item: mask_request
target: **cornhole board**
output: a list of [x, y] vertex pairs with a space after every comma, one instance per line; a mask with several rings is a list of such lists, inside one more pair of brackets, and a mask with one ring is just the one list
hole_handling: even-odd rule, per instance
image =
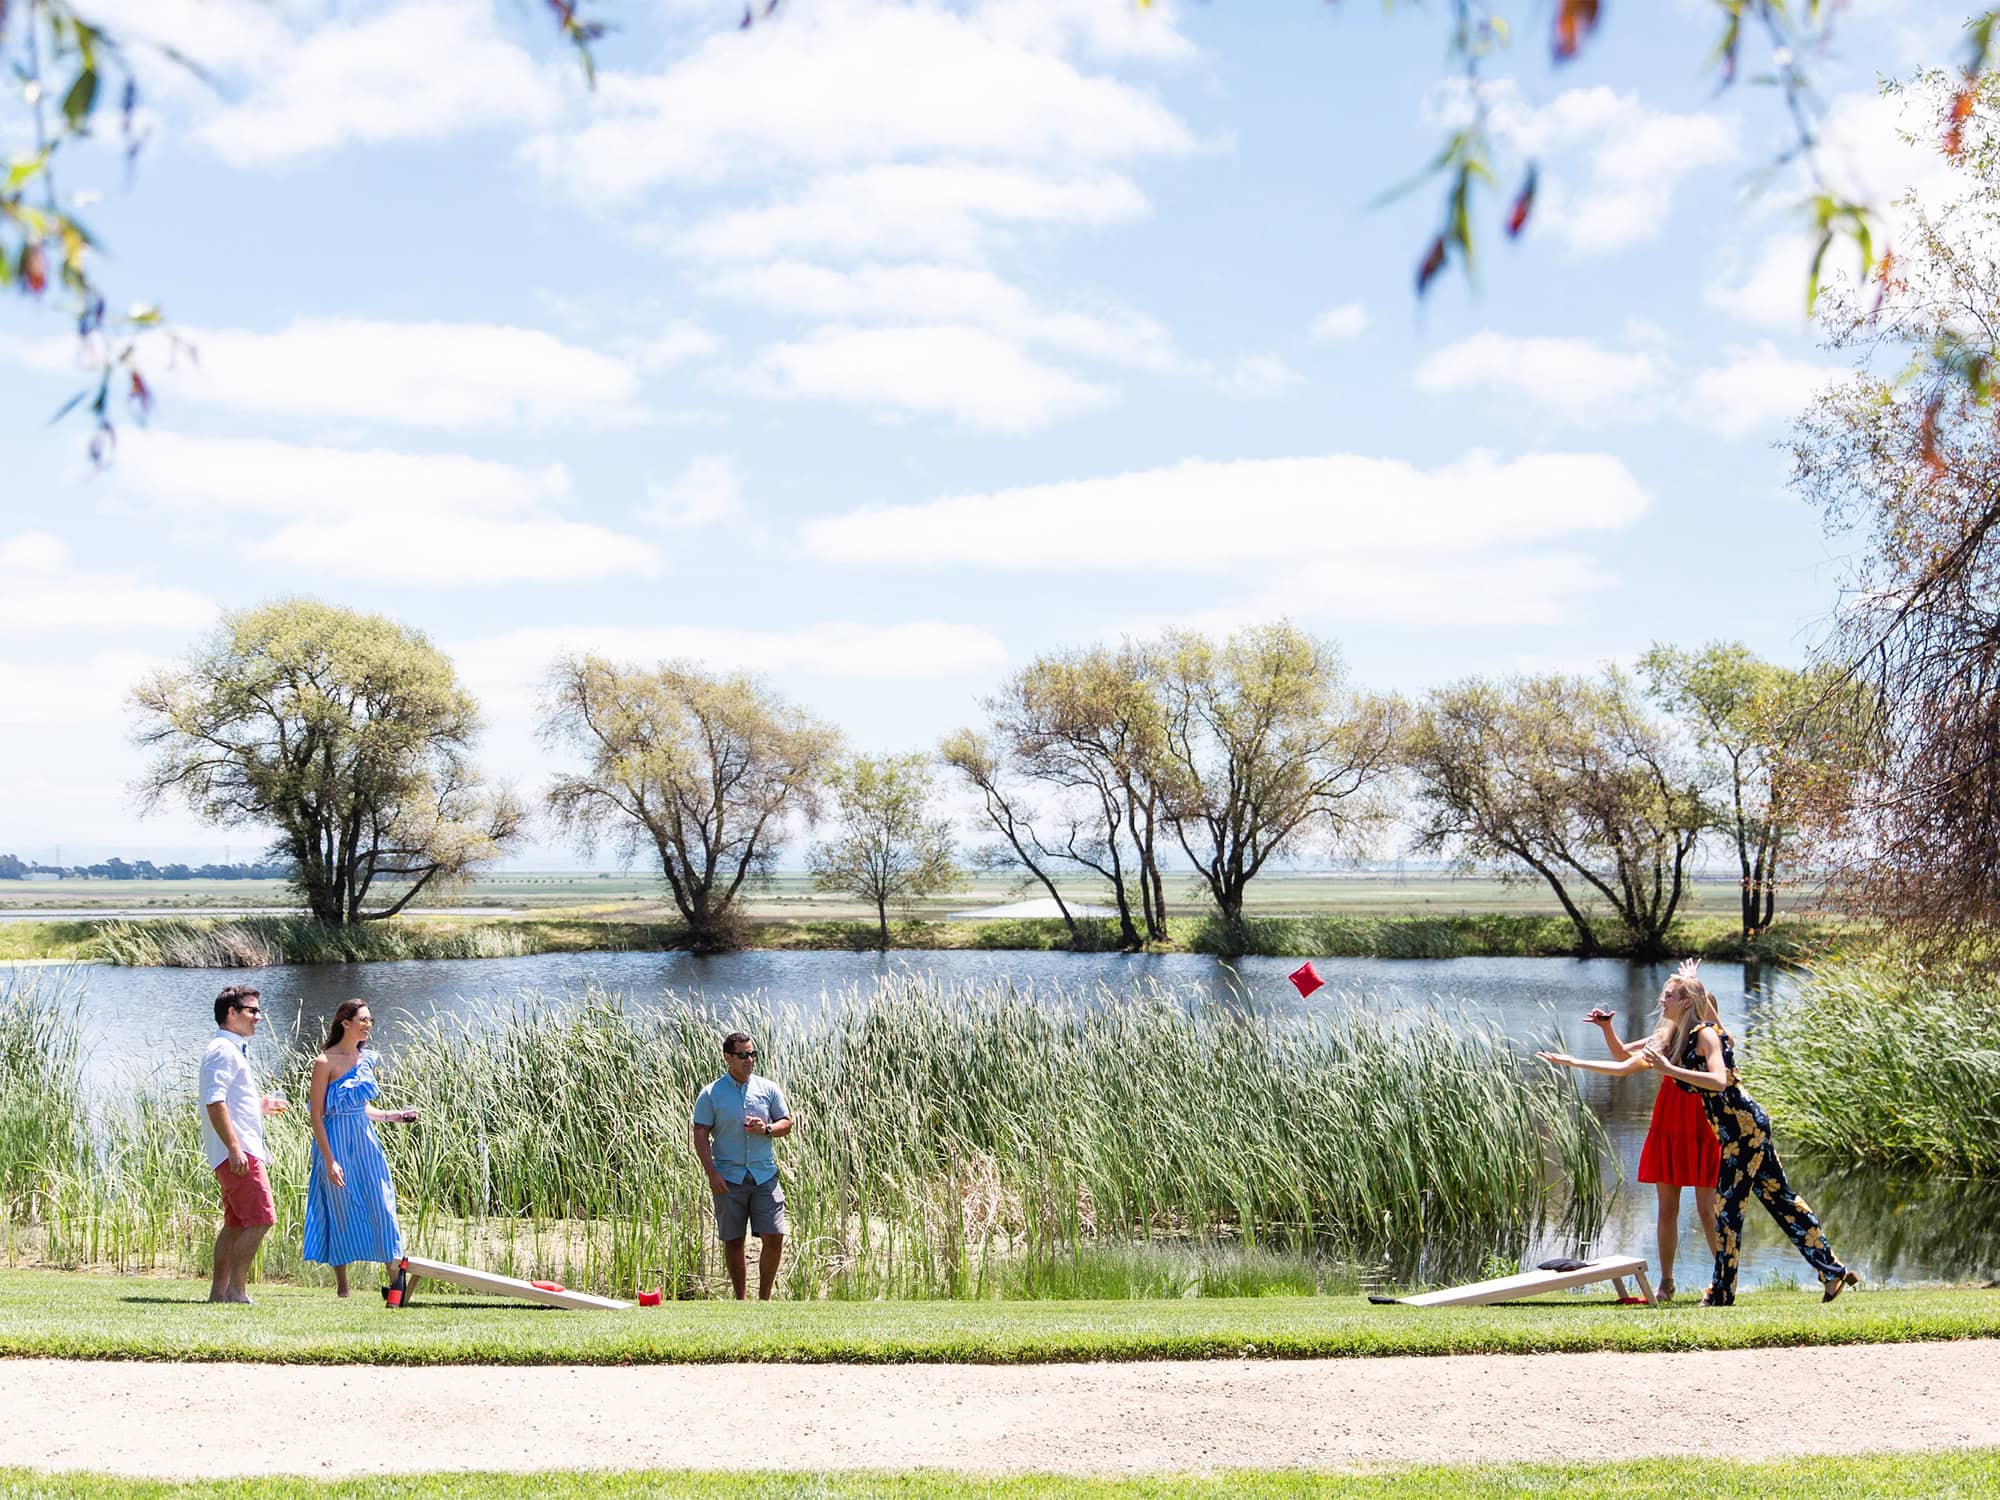
[[410, 1274], [442, 1280], [476, 1291], [524, 1300], [546, 1306], [576, 1310], [627, 1310], [631, 1303], [574, 1291], [551, 1292], [528, 1281], [410, 1255], [406, 1259]]
[[1629, 1257], [1598, 1258], [1573, 1271], [1534, 1271], [1416, 1295], [1399, 1299], [1407, 1305], [1428, 1307], [1463, 1306], [1497, 1303], [1607, 1280], [1614, 1283], [1620, 1297], [1630, 1296], [1625, 1278], [1635, 1278], [1646, 1305], [1656, 1304], [1645, 1259]]

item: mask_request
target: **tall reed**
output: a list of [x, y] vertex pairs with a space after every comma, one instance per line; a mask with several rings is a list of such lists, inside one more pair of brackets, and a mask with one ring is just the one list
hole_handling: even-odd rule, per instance
[[1747, 1083], [1792, 1140], [1842, 1158], [1988, 1177], [2000, 1176], [2000, 981], [1990, 973], [1930, 971], [1888, 954], [1821, 963], [1790, 1000], [1761, 1012], [1743, 1064]]
[[316, 964], [411, 959], [463, 959], [519, 957], [538, 951], [529, 932], [502, 922], [442, 926], [393, 919], [338, 927], [305, 916], [222, 918], [167, 917], [106, 923], [91, 942], [92, 955], [120, 965], [211, 968], [264, 967], [280, 964]]
[[[1603, 1132], [1564, 1080], [1523, 1076], [1499, 1035], [1431, 1011], [1394, 1025], [1354, 1011], [1331, 1021], [1215, 1009], [1162, 989], [1080, 995], [950, 986], [903, 976], [828, 997], [815, 1012], [669, 997], [629, 1010], [604, 993], [522, 997], [510, 1008], [423, 1019], [405, 1028], [382, 1072], [388, 1102], [422, 1109], [419, 1127], [384, 1130], [408, 1238], [429, 1255], [615, 1290], [662, 1283], [679, 1296], [713, 1290], [719, 1279], [707, 1189], [689, 1150], [689, 1105], [719, 1070], [719, 1035], [734, 1025], [755, 1034], [800, 1123], [780, 1151], [791, 1223], [785, 1275], [791, 1295], [965, 1297], [1268, 1284], [1281, 1260], [1290, 1284], [1329, 1285], [1363, 1263], [1394, 1279], [1444, 1278], [1523, 1249], [1531, 1233], [1560, 1214], [1587, 1236], [1605, 1205]], [[62, 1241], [194, 1264], [212, 1227], [192, 1104], [156, 1090], [106, 1124], [95, 1170], [72, 1180], [78, 1229]], [[306, 1148], [300, 1109], [271, 1130], [280, 1218], [266, 1272], [296, 1274]], [[302, 1102], [312, 1039], [301, 1036], [286, 1051], [280, 1087]]]

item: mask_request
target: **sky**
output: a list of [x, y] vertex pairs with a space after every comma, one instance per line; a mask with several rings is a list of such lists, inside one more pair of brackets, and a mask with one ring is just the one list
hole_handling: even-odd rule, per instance
[[[1511, 183], [1532, 156], [1541, 182], [1528, 233], [1506, 242], [1502, 194], [1485, 201], [1476, 287], [1453, 269], [1419, 301], [1412, 272], [1440, 217], [1437, 184], [1382, 201], [1429, 160], [1467, 96], [1450, 75], [1441, 11], [1344, 0], [790, 0], [748, 28], [719, 0], [606, 0], [594, 91], [534, 0], [105, 0], [78, 8], [200, 60], [206, 81], [140, 51], [149, 143], [128, 177], [111, 142], [75, 155], [64, 190], [86, 189], [114, 301], [158, 302], [199, 355], [156, 370], [157, 411], [93, 472], [82, 424], [48, 422], [78, 381], [58, 311], [0, 299], [0, 847], [30, 858], [249, 859], [263, 840], [169, 808], [139, 816], [129, 686], [192, 648], [227, 610], [300, 594], [394, 616], [443, 646], [484, 708], [483, 768], [533, 796], [553, 767], [534, 730], [540, 678], [561, 650], [749, 669], [872, 752], [929, 748], [1035, 654], [1183, 626], [1220, 632], [1280, 615], [1339, 644], [1358, 686], [1414, 696], [1469, 674], [1591, 670], [1663, 642], [1742, 641], [1771, 660], [1799, 663], [1832, 609], [1848, 548], [1786, 484], [1786, 426], [1843, 359], [1820, 349], [1803, 311], [1808, 256], [1776, 93], [1703, 72], [1715, 25], [1707, 0], [1615, 7], [1580, 61], [1552, 64], [1538, 5], [1485, 86]], [[1938, 0], [1851, 0], [1818, 79], [1829, 172], [1884, 205], [1939, 172], [1877, 84], [1956, 57], [1962, 16]], [[579, 862], [541, 829], [514, 861], [543, 868]], [[0, 108], [0, 149], [22, 149], [21, 110]]]

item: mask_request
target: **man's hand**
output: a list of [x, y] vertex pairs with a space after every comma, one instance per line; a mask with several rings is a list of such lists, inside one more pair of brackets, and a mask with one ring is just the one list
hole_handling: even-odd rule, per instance
[[288, 1111], [290, 1105], [284, 1099], [274, 1096], [265, 1096], [261, 1102], [262, 1113], [267, 1116], [279, 1115]]
[[229, 1151], [228, 1164], [230, 1171], [237, 1176], [245, 1176], [248, 1172], [248, 1159], [240, 1147], [232, 1146]]
[[345, 1179], [344, 1170], [337, 1161], [330, 1161], [327, 1168], [328, 1178], [332, 1186], [337, 1189], [344, 1189]]
[[718, 1170], [711, 1167], [706, 1171], [712, 1193], [716, 1195], [724, 1195], [728, 1190], [729, 1185]]
[[744, 1127], [748, 1133], [757, 1134], [768, 1134], [770, 1124], [762, 1118], [752, 1115], [746, 1115], [744, 1119]]

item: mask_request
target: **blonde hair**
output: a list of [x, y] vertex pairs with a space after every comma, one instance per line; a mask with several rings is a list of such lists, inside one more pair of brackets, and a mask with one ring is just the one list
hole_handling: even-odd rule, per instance
[[1690, 1033], [1700, 1024], [1719, 1024], [1719, 1007], [1714, 997], [1698, 979], [1689, 979], [1676, 975], [1668, 980], [1663, 989], [1663, 1001], [1668, 994], [1679, 993], [1689, 996], [1692, 1002], [1678, 1017], [1664, 1013], [1651, 1039], [1655, 1049], [1670, 1062], [1678, 1062]]

